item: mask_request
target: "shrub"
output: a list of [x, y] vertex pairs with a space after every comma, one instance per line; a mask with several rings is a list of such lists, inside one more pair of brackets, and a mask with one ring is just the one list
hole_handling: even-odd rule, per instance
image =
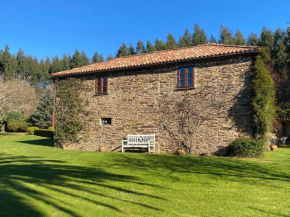
[[228, 155], [229, 154], [230, 156], [245, 157], [262, 157], [266, 149], [265, 146], [265, 142], [262, 140], [257, 140], [250, 138], [239, 138], [235, 140], [229, 145]]
[[54, 126], [52, 126], [47, 129], [53, 131], [54, 131]]
[[31, 127], [27, 128], [27, 130], [28, 134], [33, 135], [34, 135], [34, 131], [40, 129], [37, 127]]
[[29, 124], [25, 122], [11, 122], [13, 123], [9, 123], [7, 126], [7, 131], [10, 132], [26, 132], [28, 127], [29, 127]]
[[53, 138], [54, 136], [54, 131], [43, 129], [39, 129], [34, 131], [34, 135], [45, 137], [48, 137]]

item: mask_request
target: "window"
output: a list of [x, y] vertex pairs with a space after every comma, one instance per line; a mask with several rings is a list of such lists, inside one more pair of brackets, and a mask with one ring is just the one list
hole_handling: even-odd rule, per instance
[[101, 118], [101, 125], [111, 125], [112, 121], [112, 119], [110, 118]]
[[101, 76], [96, 78], [95, 83], [95, 94], [107, 94], [108, 90], [108, 78], [106, 74], [105, 76]]
[[186, 67], [184, 68], [180, 68], [179, 67], [178, 72], [177, 87], [180, 88], [184, 88], [193, 87], [194, 81], [194, 71], [193, 67]]

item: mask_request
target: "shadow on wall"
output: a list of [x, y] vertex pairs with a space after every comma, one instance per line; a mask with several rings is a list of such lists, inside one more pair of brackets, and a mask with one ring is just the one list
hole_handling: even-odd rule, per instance
[[[163, 198], [140, 192], [133, 190], [129, 190], [120, 186], [124, 186], [124, 183], [133, 183], [138, 190], [138, 185], [143, 185], [135, 177], [131, 176], [121, 175], [109, 173], [99, 168], [91, 168], [79, 166], [75, 166], [65, 165], [66, 162], [54, 160], [47, 160], [37, 157], [14, 156], [5, 154], [0, 154], [0, 172], [1, 176], [0, 195], [0, 217], [10, 216], [17, 217], [31, 217], [44, 216], [46, 213], [36, 208], [37, 206], [27, 201], [39, 201], [52, 207], [60, 212], [70, 216], [82, 216], [77, 208], [70, 206], [69, 199], [80, 200], [87, 204], [101, 206], [116, 212], [123, 212], [117, 206], [113, 205], [115, 200], [124, 203], [130, 203], [148, 209], [161, 210], [153, 206], [116, 197], [107, 191], [116, 191], [133, 196], [149, 197], [150, 199], [163, 200]], [[108, 200], [114, 201], [112, 204], [102, 202]]]

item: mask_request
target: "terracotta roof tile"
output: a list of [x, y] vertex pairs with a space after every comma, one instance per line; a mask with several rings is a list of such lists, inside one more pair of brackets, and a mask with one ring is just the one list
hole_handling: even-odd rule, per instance
[[111, 60], [105, 62], [97, 63], [73, 69], [55, 73], [52, 74], [53, 77], [64, 77], [72, 75], [92, 73], [93, 72], [101, 72], [117, 70], [124, 69], [131, 69], [145, 66], [161, 64], [190, 60], [231, 55], [247, 53], [259, 53], [259, 47], [253, 46], [241, 46], [229, 45], [209, 44], [201, 45], [188, 47], [169, 50], [159, 51], [154, 52], [122, 57]]

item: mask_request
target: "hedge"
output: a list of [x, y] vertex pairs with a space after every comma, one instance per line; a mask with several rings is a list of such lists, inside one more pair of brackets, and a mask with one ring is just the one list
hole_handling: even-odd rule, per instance
[[53, 138], [54, 136], [54, 131], [45, 129], [38, 129], [40, 130], [35, 130], [34, 133], [34, 135], [45, 137], [48, 137]]
[[262, 140], [257, 140], [250, 138], [239, 138], [235, 140], [229, 145], [228, 155], [232, 156], [243, 157], [259, 157], [263, 156], [266, 150], [265, 146], [265, 142]]
[[33, 135], [34, 135], [34, 131], [40, 129], [37, 127], [31, 127], [27, 128], [27, 130], [28, 134]]

